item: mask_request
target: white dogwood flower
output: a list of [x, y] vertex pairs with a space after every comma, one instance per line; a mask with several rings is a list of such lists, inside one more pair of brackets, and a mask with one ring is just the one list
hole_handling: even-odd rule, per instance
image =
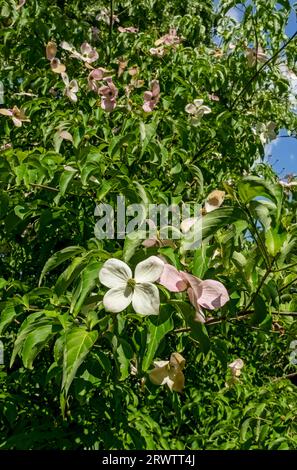
[[211, 109], [207, 106], [203, 104], [203, 100], [201, 99], [195, 99], [193, 102], [186, 105], [185, 110], [191, 117], [191, 122], [194, 126], [198, 125], [204, 114], [208, 114], [211, 113]]
[[238, 358], [239, 359], [236, 359], [231, 363], [227, 366], [231, 369], [231, 371], [233, 378], [237, 378], [238, 377], [241, 375], [241, 370], [244, 366], [244, 363], [242, 359]]
[[79, 90], [78, 84], [76, 80], [73, 80], [69, 81], [69, 78], [67, 74], [66, 73], [62, 73], [62, 78], [65, 85], [64, 94], [73, 102], [77, 102], [77, 93]]
[[157, 315], [159, 312], [160, 299], [159, 298], [159, 290], [153, 283], [159, 279], [164, 269], [164, 262], [156, 256], [152, 256], [136, 265], [134, 277], [130, 268], [127, 264], [120, 260], [112, 258], [104, 263], [99, 273], [99, 279], [102, 284], [109, 288], [103, 299], [103, 304], [106, 310], [115, 313], [125, 310], [131, 303], [136, 313], [143, 315]]

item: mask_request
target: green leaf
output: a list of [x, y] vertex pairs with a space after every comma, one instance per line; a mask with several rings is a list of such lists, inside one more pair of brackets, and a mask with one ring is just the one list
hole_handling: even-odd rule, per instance
[[171, 332], [174, 327], [174, 324], [172, 318], [172, 307], [167, 305], [167, 308], [163, 308], [158, 316], [152, 316], [148, 317], [147, 322], [147, 346], [144, 355], [142, 363], [142, 367], [143, 371], [147, 371], [150, 367], [154, 358], [159, 345], [161, 341], [170, 330]]
[[142, 151], [141, 155], [143, 155], [146, 149], [150, 142], [153, 138], [155, 136], [158, 124], [158, 121], [153, 122], [145, 124], [141, 121], [140, 124], [140, 138], [142, 149]]
[[12, 302], [8, 302], [4, 304], [5, 306], [1, 312], [0, 319], [0, 335], [2, 335], [8, 325], [16, 318], [16, 314], [14, 306]]
[[89, 264], [80, 274], [80, 278], [79, 279], [78, 284], [73, 293], [71, 301], [70, 312], [76, 316], [80, 311], [88, 294], [93, 290], [96, 284], [98, 278], [98, 274], [102, 263], [95, 261]]
[[263, 178], [253, 176], [249, 176], [244, 178], [239, 182], [238, 187], [238, 192], [242, 202], [247, 203], [256, 197], [265, 197], [273, 200], [276, 204], [279, 212], [281, 207], [283, 195], [283, 191], [281, 185], [272, 183], [263, 179]]
[[0, 219], [4, 218], [8, 212], [9, 208], [9, 198], [8, 194], [1, 190], [0, 193]]
[[96, 198], [97, 202], [101, 201], [109, 192], [112, 189], [113, 185], [111, 181], [107, 180], [103, 180], [100, 184], [100, 188], [98, 190], [96, 194]]
[[112, 366], [110, 361], [106, 353], [97, 350], [95, 355], [96, 359], [100, 365], [107, 375], [109, 375], [112, 369]]
[[38, 327], [34, 328], [34, 330], [29, 332], [24, 341], [22, 348], [21, 356], [25, 367], [32, 369], [33, 367], [33, 362], [37, 355], [45, 346], [54, 335], [61, 329], [61, 325], [46, 324], [48, 325], [42, 325]]
[[185, 302], [180, 303], [176, 304], [177, 307], [184, 317], [187, 325], [191, 328], [190, 336], [196, 341], [198, 341], [200, 347], [203, 353], [207, 353], [210, 348], [210, 342], [207, 330], [204, 324], [195, 320], [195, 311], [192, 306]]
[[200, 278], [204, 278], [203, 277], [208, 268], [210, 258], [207, 256], [207, 252], [209, 248], [208, 244], [202, 242], [201, 247], [200, 247], [196, 250], [194, 254], [193, 269], [193, 275], [194, 275]]
[[98, 337], [98, 331], [88, 331], [80, 326], [76, 328], [73, 328], [66, 332], [64, 348], [63, 367], [62, 390], [67, 397], [70, 386], [79, 367], [94, 345]]
[[76, 279], [79, 274], [84, 268], [88, 262], [87, 256], [82, 256], [75, 258], [62, 274], [59, 277], [56, 283], [55, 287], [55, 291], [58, 296], [62, 295], [67, 289], [70, 284]]
[[270, 213], [270, 209], [276, 211], [277, 208], [276, 208], [275, 204], [270, 201], [264, 200], [259, 201], [257, 200], [252, 200], [249, 204], [249, 208], [251, 213], [262, 225], [265, 230], [268, 230], [271, 224], [272, 219]]
[[246, 441], [248, 432], [250, 429], [250, 424], [252, 420], [252, 418], [246, 418], [241, 427], [240, 434], [240, 438], [241, 442], [242, 442]]
[[269, 313], [268, 308], [265, 301], [262, 296], [258, 294], [255, 298], [254, 303], [254, 307], [255, 311], [252, 317], [251, 318], [251, 322], [253, 325], [257, 325], [261, 324], [265, 328], [270, 329], [271, 323], [271, 316]]
[[132, 232], [126, 236], [124, 243], [123, 254], [123, 259], [127, 264], [129, 261], [135, 253], [137, 249], [142, 243], [143, 241], [146, 237], [146, 232], [143, 230], [138, 230], [134, 232]]
[[219, 208], [200, 217], [197, 221], [192, 227], [190, 231], [186, 234], [182, 240], [181, 245], [181, 250], [182, 252], [193, 249], [198, 247], [204, 239], [215, 234], [217, 230], [239, 220], [247, 220], [247, 216], [243, 210], [237, 207], [226, 207], [224, 208]]
[[42, 280], [46, 273], [54, 269], [64, 262], [65, 261], [85, 251], [84, 248], [77, 246], [70, 246], [60, 251], [55, 253], [52, 257], [48, 259], [41, 273], [39, 281], [39, 287], [41, 284]]
[[272, 228], [270, 228], [265, 234], [265, 242], [267, 249], [268, 253], [272, 256], [275, 257], [277, 254], [282, 252], [282, 247], [287, 238], [287, 233], [283, 231], [284, 232], [280, 232], [280, 228], [276, 227]]
[[241, 270], [244, 268], [247, 263], [247, 259], [246, 258], [242, 253], [235, 251], [234, 251], [232, 255], [232, 260], [238, 269]]
[[30, 315], [25, 319], [20, 328], [16, 339], [14, 344], [14, 348], [11, 356], [10, 367], [12, 366], [18, 353], [20, 354], [25, 341], [28, 335], [33, 331], [44, 326], [52, 325], [55, 321], [51, 318], [45, 317], [43, 311], [37, 312]]
[[114, 336], [112, 340], [113, 345], [115, 350], [115, 359], [116, 359], [119, 371], [119, 380], [125, 380], [130, 374], [130, 362], [133, 357], [133, 350], [129, 343], [125, 339]]
[[68, 170], [63, 172], [60, 177], [59, 186], [60, 190], [60, 194], [64, 196], [70, 183], [74, 176], [77, 172], [78, 171], [74, 169], [72, 170]]

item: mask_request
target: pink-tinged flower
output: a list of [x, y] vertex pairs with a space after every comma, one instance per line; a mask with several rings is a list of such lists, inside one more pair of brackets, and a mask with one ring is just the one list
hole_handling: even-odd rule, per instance
[[162, 238], [162, 234], [158, 230], [154, 222], [150, 219], [146, 219], [146, 223], [148, 224], [149, 228], [149, 238], [143, 241], [142, 245], [147, 248], [157, 246], [159, 247], [170, 246], [173, 248], [177, 247], [176, 246], [172, 240]]
[[126, 309], [131, 303], [136, 313], [143, 315], [157, 315], [159, 312], [160, 299], [159, 298], [159, 290], [154, 284], [161, 276], [165, 263], [156, 256], [152, 256], [136, 265], [134, 277], [130, 268], [127, 264], [120, 260], [114, 258], [110, 259], [104, 263], [99, 273], [99, 279], [102, 284], [109, 288], [103, 299], [103, 304], [106, 311], [117, 313]]
[[17, 127], [21, 127], [23, 122], [30, 122], [30, 120], [29, 118], [25, 116], [24, 112], [21, 110], [16, 106], [15, 106], [11, 109], [4, 109], [6, 108], [0, 109], [0, 114], [11, 117], [14, 125]]
[[91, 32], [93, 41], [98, 41], [99, 39], [99, 32], [100, 32], [99, 28], [93, 26], [92, 28], [91, 26]]
[[212, 93], [213, 94], [208, 94], [208, 98], [212, 101], [216, 101], [216, 102], [220, 101], [220, 98], [216, 95]]
[[220, 282], [213, 280], [202, 280], [191, 274], [182, 271], [178, 271], [175, 267], [168, 264], [165, 264], [159, 283], [172, 292], [181, 292], [187, 290], [190, 301], [198, 313], [201, 313], [200, 307], [210, 310], [221, 307], [229, 300], [229, 296], [227, 290]]
[[178, 44], [182, 42], [182, 38], [178, 37], [176, 33], [177, 33], [176, 29], [170, 29], [168, 34], [165, 35], [155, 41], [155, 45], [158, 46], [163, 45], [170, 46]]
[[144, 93], [144, 105], [143, 103], [142, 109], [146, 112], [151, 112], [155, 107], [159, 101], [160, 97], [160, 90], [159, 81], [154, 79], [151, 83], [151, 90]]
[[185, 365], [185, 360], [181, 354], [177, 353], [172, 353], [169, 361], [154, 361], [155, 368], [150, 372], [149, 377], [152, 383], [156, 385], [167, 385], [170, 390], [180, 392], [183, 390], [185, 381], [184, 375], [182, 371]]
[[[72, 134], [65, 130], [63, 130], [59, 132], [59, 136], [62, 140], [66, 140], [71, 142], [72, 144], [73, 142], [73, 138]], [[64, 169], [69, 170], [67, 169], [72, 168], [70, 167], [64, 166]]]
[[[56, 152], [59, 153], [61, 145], [64, 140], [71, 142], [73, 145], [73, 138], [72, 134], [63, 128], [65, 124], [61, 123], [61, 125], [57, 127], [57, 131], [54, 135], [53, 137], [53, 141], [54, 147]], [[66, 165], [63, 166], [66, 171], [71, 171], [70, 169], [73, 167]], [[71, 169], [75, 171], [77, 170], [73, 169]]]
[[149, 50], [150, 54], [161, 58], [162, 57], [167, 53], [166, 49], [162, 46], [155, 48], [150, 48]]
[[102, 81], [108, 72], [109, 73], [110, 73], [107, 69], [103, 68], [96, 68], [98, 69], [94, 69], [89, 73], [88, 78], [88, 82], [89, 88], [93, 91], [98, 92], [98, 86], [96, 82], [98, 81]]
[[73, 80], [69, 81], [69, 78], [67, 74], [63, 73], [62, 76], [63, 81], [65, 85], [65, 87], [64, 94], [73, 102], [77, 102], [77, 97], [76, 95], [79, 90], [79, 88], [76, 80]]
[[144, 240], [142, 244], [144, 247], [149, 248], [155, 246], [162, 247], [169, 246], [174, 248], [176, 246], [172, 240], [165, 240], [161, 239], [157, 234], [156, 236], [152, 235], [151, 238]]
[[144, 80], [140, 79], [138, 79], [139, 72], [139, 68], [136, 66], [132, 66], [134, 67], [130, 67], [128, 70], [129, 75], [132, 77], [130, 83], [126, 88], [126, 92], [128, 96], [134, 88], [140, 88], [144, 86]]
[[223, 204], [225, 196], [225, 192], [223, 191], [217, 190], [213, 190], [207, 197], [204, 207], [205, 212], [208, 213], [218, 208]]
[[162, 285], [172, 292], [181, 292], [186, 290], [188, 286], [188, 282], [183, 277], [180, 271], [179, 271], [173, 266], [169, 264], [165, 263], [165, 265], [161, 276], [159, 282]]
[[139, 74], [139, 70], [138, 66], [132, 66], [134, 67], [130, 67], [128, 71], [129, 75], [133, 77]]
[[55, 42], [51, 41], [49, 41], [46, 46], [46, 56], [47, 58], [50, 62], [51, 70], [56, 73], [61, 74], [65, 72], [66, 70], [66, 66], [60, 62], [60, 61], [56, 56], [57, 50], [57, 46]]
[[12, 148], [12, 144], [11, 143], [7, 143], [0, 146], [0, 151], [4, 151], [9, 149]]
[[50, 62], [51, 70], [56, 73], [61, 74], [65, 73], [66, 69], [66, 66], [60, 62], [61, 61], [57, 58], [53, 58]]
[[110, 112], [114, 110], [116, 106], [116, 99], [118, 94], [118, 90], [114, 84], [111, 77], [106, 77], [105, 80], [107, 84], [103, 86], [98, 89], [98, 94], [101, 95], [101, 108], [108, 112]]
[[70, 57], [76, 58], [88, 64], [90, 64], [95, 61], [99, 59], [99, 55], [95, 48], [92, 47], [89, 43], [85, 42], [80, 46], [80, 53], [70, 44], [67, 42], [63, 41], [60, 45], [63, 49], [71, 53]]
[[96, 49], [92, 48], [92, 46], [86, 42], [85, 42], [80, 46], [81, 54], [76, 51], [74, 51], [70, 57], [73, 57], [83, 61], [89, 64], [94, 62], [99, 59], [99, 55]]
[[258, 63], [264, 63], [268, 60], [268, 56], [266, 55], [261, 47], [258, 47], [257, 51], [255, 48], [247, 48], [247, 50], [245, 53], [247, 60], [248, 66], [251, 67], [255, 66]]
[[123, 27], [119, 26], [118, 29], [119, 32], [122, 33], [134, 33], [134, 34], [139, 32], [139, 29], [137, 28], [132, 26], [128, 27]]
[[51, 41], [49, 41], [46, 46], [46, 58], [51, 61], [53, 59], [56, 57], [57, 50], [57, 46], [55, 42]]
[[[100, 20], [105, 22], [108, 25], [110, 25], [110, 10], [106, 8], [102, 8], [100, 12], [96, 17], [96, 20], [100, 21]], [[119, 19], [117, 15], [115, 14], [113, 14], [112, 19], [112, 24], [116, 23], [114, 22], [119, 22]]]
[[[200, 211], [202, 215], [204, 215], [216, 209], [217, 209], [223, 204], [225, 196], [225, 192], [223, 191], [217, 190], [213, 190], [207, 197], [205, 201], [204, 206]], [[195, 223], [199, 221], [201, 219], [198, 217], [192, 217], [184, 219], [181, 223], [180, 228], [182, 233], [188, 233], [195, 224]]]
[[212, 52], [212, 55], [217, 58], [221, 58], [224, 54], [222, 50], [223, 49], [217, 48]]
[[122, 58], [118, 60], [118, 72], [117, 76], [120, 77], [124, 72], [128, 64], [128, 61]]

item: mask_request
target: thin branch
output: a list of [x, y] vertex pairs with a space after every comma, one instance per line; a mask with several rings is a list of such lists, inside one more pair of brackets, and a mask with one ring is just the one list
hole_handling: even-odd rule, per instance
[[268, 267], [257, 289], [253, 295], [252, 296], [245, 310], [249, 310], [249, 309], [253, 304], [257, 296], [262, 288], [264, 283], [267, 278], [271, 273], [272, 267], [274, 263], [275, 259], [274, 257], [271, 264], [269, 267]]
[[[223, 323], [224, 321], [228, 322], [237, 321], [245, 319], [250, 315], [255, 313], [255, 310], [249, 310], [242, 313], [242, 314], [235, 317], [227, 318], [229, 317], [222, 317], [218, 319], [210, 318], [212, 319], [206, 320], [205, 325], [214, 325]], [[291, 312], [285, 311], [287, 312], [272, 311], [271, 314], [274, 315], [293, 316], [297, 316], [297, 312]], [[176, 329], [172, 332], [177, 333], [187, 332], [191, 331], [191, 327], [183, 327], [181, 328]], [[259, 328], [252, 326], [252, 328], [257, 329]]]
[[297, 35], [297, 30], [283, 45], [281, 48], [277, 50], [275, 54], [266, 61], [254, 74], [248, 81], [246, 84], [239, 93], [231, 105], [230, 109], [233, 109], [235, 105], [243, 94], [245, 93], [251, 84], [258, 76], [264, 68], [278, 56], [288, 45]]
[[[30, 183], [30, 186], [32, 186], [36, 188], [45, 189], [54, 192], [60, 192], [60, 190], [56, 188], [45, 185], [39, 184]], [[89, 198], [91, 196], [88, 194], [78, 194], [71, 192], [67, 192], [68, 195], [71, 195], [79, 197], [85, 197]]]
[[273, 382], [285, 379], [289, 379], [297, 376], [297, 372], [293, 372], [295, 373], [291, 373], [280, 377], [275, 377], [277, 378], [272, 379], [272, 383]]
[[255, 36], [255, 47], [256, 51], [255, 58], [255, 68], [257, 72], [258, 64], [258, 51], [259, 45], [258, 41], [257, 28], [257, 24], [256, 11], [255, 13], [255, 17], [252, 12], [252, 17], [251, 15], [254, 30]]
[[279, 293], [286, 289], [288, 287], [292, 284], [297, 281], [297, 277], [295, 278], [291, 281], [286, 284], [281, 288], [278, 290]]
[[257, 227], [255, 222], [254, 221], [251, 213], [250, 212], [249, 208], [247, 206], [244, 208], [247, 214], [251, 224], [253, 228], [255, 233], [256, 233], [257, 237], [254, 237], [257, 245], [262, 253], [265, 264], [267, 269], [271, 268], [271, 266], [269, 266], [269, 258], [266, 249], [265, 245], [260, 235]]
[[288, 270], [289, 268], [297, 266], [297, 262], [289, 265], [287, 265], [283, 267], [272, 271], [272, 273], [280, 272], [284, 270]]
[[297, 312], [288, 312], [290, 311], [284, 312], [280, 312], [274, 311], [276, 312], [271, 312], [272, 314], [277, 315], [292, 316], [297, 316]]
[[113, 0], [110, 0], [110, 9], [109, 26], [109, 41], [108, 58], [108, 62], [110, 62], [111, 54], [112, 41], [113, 25]]
[[59, 189], [52, 187], [46, 185], [38, 184], [31, 183], [30, 185], [37, 188], [45, 189], [55, 192], [59, 192]]

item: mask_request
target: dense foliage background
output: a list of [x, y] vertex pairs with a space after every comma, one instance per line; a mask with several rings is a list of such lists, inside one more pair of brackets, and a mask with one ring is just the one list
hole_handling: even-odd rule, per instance
[[[222, 1], [215, 5], [209, 0], [138, 0], [107, 1], [64, 0], [1, 0], [0, 78], [4, 95], [0, 123], [1, 146], [0, 155], [0, 336], [4, 349], [4, 363], [0, 368], [0, 449], [297, 449], [296, 333], [297, 228], [294, 177], [282, 182], [263, 159], [266, 145], [284, 128], [295, 137], [297, 128], [296, 103], [290, 82], [296, 67], [296, 37], [289, 39], [284, 32], [292, 7], [287, 0]], [[204, 279], [217, 279], [227, 288], [231, 300], [222, 307], [206, 314], [206, 323], [195, 322], [195, 310], [182, 294], [173, 294], [162, 288], [159, 316], [140, 316], [129, 310], [116, 315], [106, 312], [101, 301], [106, 290], [99, 282], [98, 272], [108, 258], [119, 258], [132, 266], [152, 255], [161, 255], [171, 264]], [[145, 248], [140, 237], [128, 237], [124, 240], [98, 240], [94, 235], [96, 203], [104, 202], [115, 206], [117, 195], [124, 195], [127, 203], [159, 204], [200, 203], [215, 189], [226, 192], [222, 206], [202, 216], [202, 244], [192, 252], [183, 250], [189, 234], [173, 245]], [[181, 394], [151, 383], [148, 377], [155, 360], [167, 360], [174, 351], [185, 357], [185, 388]], [[184, 109], [196, 99], [203, 99], [208, 112], [196, 117]], [[156, 80], [160, 85], [148, 111], [143, 105]], [[228, 365], [239, 357], [245, 363], [238, 377]], [[242, 22], [236, 22], [228, 13], [236, 5], [243, 12]], [[98, 88], [108, 84], [105, 79], [112, 76], [111, 98]], [[92, 69], [101, 69], [101, 80], [92, 78]], [[87, 53], [79, 49], [86, 42], [92, 46]]]

